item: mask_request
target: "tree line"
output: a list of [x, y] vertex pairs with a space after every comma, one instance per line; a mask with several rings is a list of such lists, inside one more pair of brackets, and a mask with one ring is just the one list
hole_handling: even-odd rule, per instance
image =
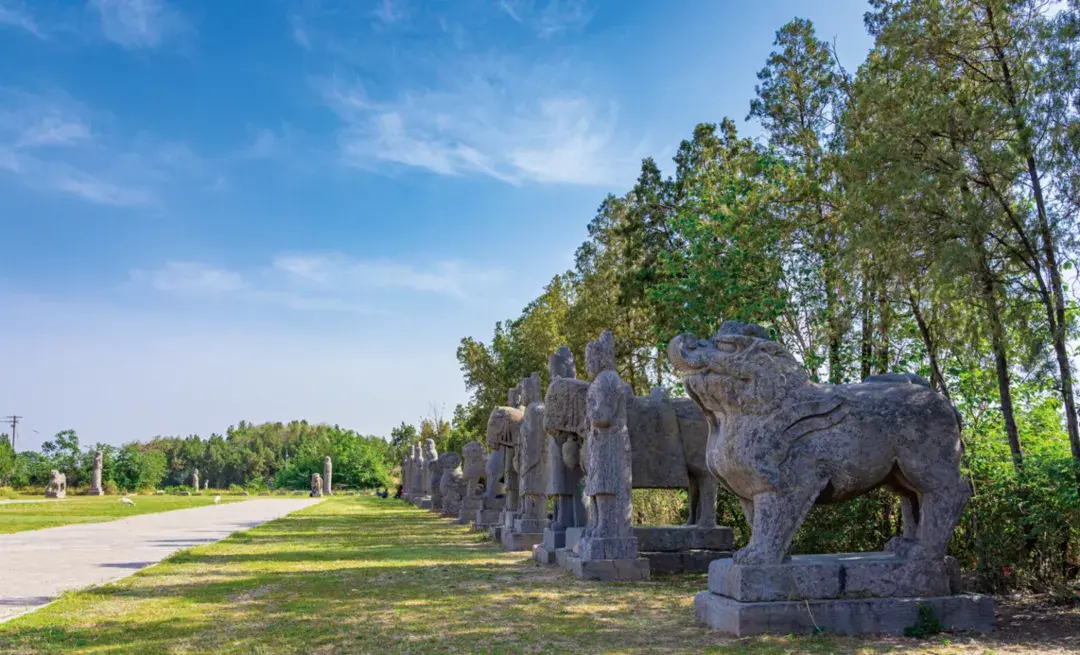
[[[796, 354], [817, 383], [850, 383], [883, 372], [919, 372], [954, 403], [964, 418], [965, 472], [976, 489], [951, 548], [987, 589], [1024, 584], [1056, 585], [1077, 575], [1080, 543], [1072, 527], [1080, 517], [1080, 444], [1071, 358], [1077, 334], [1074, 282], [1080, 180], [1080, 0], [871, 0], [864, 19], [874, 46], [857, 69], [848, 70], [809, 20], [796, 18], [777, 30], [773, 53], [764, 61], [746, 119], [758, 125], [761, 137], [748, 138], [731, 118], [698, 124], [678, 149], [670, 176], [647, 158], [631, 191], [603, 199], [570, 270], [556, 276], [518, 317], [497, 323], [490, 341], [465, 337], [456, 351], [472, 401], [454, 414], [461, 433], [480, 434], [492, 408], [505, 402], [506, 390], [535, 370], [546, 376], [546, 356], [567, 344], [583, 362], [584, 344], [607, 328], [616, 336], [618, 373], [640, 395], [661, 384], [680, 390], [663, 353], [666, 343], [679, 333], [711, 334], [725, 320], [755, 321]], [[900, 528], [895, 499], [875, 495], [840, 507], [815, 509], [796, 545], [804, 551], [877, 549]], [[743, 520], [732, 498], [722, 498], [721, 513], [738, 528]]]
[[253, 424], [242, 421], [221, 435], [177, 437], [169, 436], [115, 446], [100, 443], [83, 448], [75, 431], [67, 429], [42, 445], [40, 451], [14, 452], [6, 439], [0, 439], [0, 483], [20, 488], [45, 486], [52, 468], [65, 473], [71, 489], [89, 486], [95, 451], [103, 452], [103, 484], [107, 491], [144, 491], [172, 487], [182, 488], [191, 484], [193, 472], [198, 469], [201, 480], [216, 489], [239, 487], [249, 490], [273, 488], [307, 489], [313, 472], [321, 473], [325, 455], [333, 458], [334, 484], [357, 488], [378, 488], [391, 484], [390, 472], [400, 458], [386, 439], [376, 436], [367, 436], [339, 427], [300, 421]]

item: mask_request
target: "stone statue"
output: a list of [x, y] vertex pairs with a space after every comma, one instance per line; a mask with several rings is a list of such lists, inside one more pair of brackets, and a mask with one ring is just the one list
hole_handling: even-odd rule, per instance
[[[591, 520], [587, 527], [580, 547], [583, 557], [590, 559], [620, 559], [637, 557], [636, 540], [633, 535], [631, 496], [632, 476], [631, 445], [626, 419], [627, 398], [632, 397], [632, 390], [615, 373], [614, 340], [610, 332], [605, 331], [597, 341], [586, 344], [586, 370], [594, 379], [589, 388], [586, 400], [586, 414], [591, 428], [587, 443], [587, 473], [585, 493]], [[596, 552], [587, 556], [590, 549]]]
[[886, 549], [905, 559], [939, 559], [945, 556], [946, 545], [972, 491], [960, 473], [961, 446], [959, 417], [954, 408], [923, 379], [914, 375], [872, 376], [860, 384], [828, 385], [812, 383], [802, 365], [780, 344], [769, 339], [761, 327], [726, 321], [714, 337], [706, 340], [683, 334], [669, 342], [668, 357], [683, 379], [689, 395], [707, 417], [710, 433], [707, 461], [711, 471], [739, 498], [752, 531], [749, 544], [734, 555], [734, 563], [771, 565], [785, 562], [795, 533], [813, 504], [846, 501], [884, 485], [900, 494], [905, 534], [891, 541]]
[[[489, 418], [486, 433], [487, 444], [490, 449], [500, 451], [504, 468], [502, 473], [504, 486], [503, 505], [499, 525], [512, 525], [519, 503], [519, 487], [515, 460], [521, 425], [524, 418], [524, 412], [522, 408], [515, 406], [495, 407]], [[508, 393], [510, 402], [519, 402], [520, 391], [517, 387]], [[496, 532], [502, 532], [500, 527]], [[493, 533], [496, 538], [500, 536]]]
[[[573, 354], [567, 346], [561, 346], [558, 351], [550, 356], [548, 365], [550, 384], [545, 399], [544, 428], [548, 438], [546, 458], [548, 467], [547, 474], [547, 494], [554, 497], [554, 516], [550, 527], [555, 532], [565, 532], [566, 528], [586, 526], [586, 517], [582, 494], [582, 482], [584, 474], [580, 458], [580, 450], [584, 434], [557, 429], [554, 425], [577, 424], [584, 422], [573, 417], [552, 417], [549, 408], [553, 399], [552, 389], [558, 389], [560, 385], [555, 382], [560, 379], [576, 380], [576, 370]], [[558, 409], [568, 407], [568, 403], [555, 403]]]
[[461, 456], [454, 452], [447, 452], [440, 456], [439, 461], [442, 468], [442, 474], [440, 484], [440, 489], [442, 496], [442, 515], [455, 517], [459, 516], [466, 487], [466, 483], [461, 468]]
[[423, 473], [422, 466], [423, 462], [421, 448], [419, 444], [414, 443], [411, 448], [411, 465], [410, 469], [411, 475], [410, 481], [411, 499], [414, 504], [419, 504], [420, 500], [423, 495]]
[[94, 456], [89, 495], [103, 495], [102, 479], [103, 463], [103, 455], [102, 451], [96, 451]]
[[[692, 400], [685, 398], [671, 399], [662, 388], [657, 388], [647, 396], [632, 396], [627, 399], [627, 420], [631, 443], [634, 488], [680, 488], [689, 490], [690, 509], [687, 524], [706, 529], [716, 528], [716, 479], [706, 466], [705, 455], [709, 432], [705, 418]], [[584, 452], [582, 445], [589, 432], [586, 416], [586, 399], [589, 382], [568, 377], [553, 377], [545, 396], [545, 429], [556, 441], [563, 456]], [[564, 490], [571, 490], [582, 474], [585, 462], [575, 469], [563, 462]], [[574, 523], [581, 525], [579, 516], [563, 521], [557, 510], [557, 521], [571, 527]], [[549, 449], [549, 462], [555, 467], [552, 457], [555, 449]], [[552, 473], [552, 481], [558, 481], [560, 477]]]
[[439, 456], [434, 439], [429, 438], [424, 440], [421, 446], [421, 466], [424, 471], [422, 481], [424, 495], [432, 495], [434, 490], [428, 470], [432, 463], [438, 460]]
[[441, 488], [441, 481], [443, 469], [440, 458], [436, 458], [426, 464], [427, 485], [431, 489], [430, 500], [430, 509], [437, 512], [441, 511], [443, 500]]
[[195, 491], [199, 491], [200, 487], [199, 472], [197, 468], [194, 468], [192, 475], [192, 486]]
[[408, 483], [409, 477], [409, 470], [410, 464], [409, 449], [406, 449], [402, 456], [401, 465], [401, 473], [400, 477], [401, 483], [401, 496], [408, 501], [409, 491], [409, 487]]
[[49, 498], [56, 498], [60, 499], [66, 497], [66, 475], [53, 468], [50, 472], [50, 479], [44, 495]]
[[463, 524], [474, 521], [477, 510], [483, 509], [483, 505], [485, 490], [485, 483], [480, 481], [485, 478], [485, 467], [486, 461], [483, 444], [477, 441], [470, 441], [463, 445], [462, 449], [463, 463], [463, 475], [466, 482], [466, 489], [460, 510], [458, 523]]
[[321, 497], [323, 494], [323, 481], [321, 475], [317, 472], [312, 474], [310, 489], [310, 497]]
[[504, 473], [503, 451], [494, 449], [486, 458], [484, 470], [485, 486], [483, 500], [484, 509], [492, 510], [501, 508], [504, 503], [503, 499], [504, 491], [502, 482]]
[[332, 461], [330, 456], [325, 456], [323, 462], [323, 491], [324, 495], [332, 495]]
[[521, 400], [527, 404], [519, 432], [519, 444], [516, 451], [519, 486], [519, 500], [518, 513], [515, 519], [515, 531], [521, 533], [542, 533], [547, 523], [547, 489], [545, 477], [544, 454], [547, 436], [543, 428], [544, 407], [542, 403], [539, 373], [534, 372], [530, 377], [523, 380], [521, 387]]

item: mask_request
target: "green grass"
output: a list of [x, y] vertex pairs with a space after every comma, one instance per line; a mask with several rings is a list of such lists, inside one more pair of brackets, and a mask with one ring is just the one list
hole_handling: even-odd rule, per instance
[[[213, 504], [213, 496], [163, 496], [135, 496], [131, 499], [137, 504], [133, 507], [122, 503], [119, 496], [70, 496], [64, 499], [25, 503], [0, 503], [0, 534], [12, 533], [77, 523], [88, 523], [114, 520], [130, 516], [203, 506]], [[242, 499], [222, 496], [221, 503], [232, 502]]]
[[0, 653], [46, 653], [304, 655], [363, 653], [753, 653], [757, 654], [818, 653], [984, 652], [994, 642], [968, 639], [922, 641], [900, 638], [775, 637], [733, 640], [707, 629], [693, 620], [692, 597], [706, 585], [702, 575], [662, 577], [647, 583], [582, 582], [557, 568], [536, 566], [524, 553], [508, 553], [474, 533], [398, 501], [363, 497], [339, 497], [211, 545], [191, 549], [117, 583], [67, 595], [49, 607], [0, 626]]

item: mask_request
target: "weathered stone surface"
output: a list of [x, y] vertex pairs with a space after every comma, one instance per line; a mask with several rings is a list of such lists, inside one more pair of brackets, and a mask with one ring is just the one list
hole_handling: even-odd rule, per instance
[[523, 398], [528, 402], [519, 431], [519, 442], [516, 452], [519, 477], [519, 504], [515, 519], [514, 530], [524, 532], [541, 532], [547, 524], [547, 501], [544, 459], [547, 436], [543, 428], [544, 406], [541, 401], [539, 373], [535, 373], [522, 381]]
[[[941, 559], [971, 490], [960, 471], [960, 426], [955, 409], [922, 378], [910, 374], [873, 377], [858, 385], [814, 385], [802, 365], [780, 344], [768, 339], [761, 328], [727, 321], [710, 340], [684, 335], [670, 341], [668, 357], [706, 418], [713, 436], [706, 459], [712, 472], [740, 499], [752, 530], [750, 543], [733, 556], [739, 564], [780, 564], [789, 553], [793, 537], [813, 503], [839, 502], [861, 495], [883, 485], [900, 491], [905, 535], [890, 542], [886, 549], [912, 559]], [[914, 517], [933, 517], [920, 522]]]
[[453, 451], [441, 455], [439, 459], [442, 469], [440, 488], [442, 499], [441, 515], [456, 518], [460, 514], [462, 500], [467, 487], [461, 468], [461, 456]]
[[431, 491], [429, 505], [426, 509], [441, 512], [443, 505], [443, 500], [441, 484], [443, 469], [442, 460], [437, 458], [426, 465], [426, 474]]
[[473, 530], [486, 531], [497, 524], [502, 510], [494, 509], [481, 509], [476, 511], [473, 526]]
[[651, 572], [668, 574], [683, 573], [706, 573], [709, 569], [710, 564], [717, 559], [728, 558], [732, 555], [732, 551], [700, 550], [686, 550], [673, 552], [653, 551], [640, 551], [639, 555], [649, 560]]
[[[716, 480], [706, 465], [705, 455], [709, 432], [705, 417], [690, 399], [670, 399], [662, 389], [656, 389], [647, 397], [628, 397], [626, 405], [627, 423], [631, 446], [632, 479], [634, 488], [685, 488], [689, 492], [691, 504], [688, 523], [708, 527], [716, 527]], [[589, 432], [586, 416], [586, 399], [589, 382], [569, 378], [552, 378], [545, 396], [545, 430], [556, 440], [565, 460], [568, 456], [566, 444], [574, 448], [576, 456]], [[550, 488], [548, 493], [556, 493], [563, 489], [572, 489], [581, 479], [575, 468], [563, 464], [570, 477], [563, 486]], [[552, 474], [553, 485], [561, 481], [557, 475]]]
[[[587, 525], [587, 516], [583, 499], [583, 488], [584, 470], [582, 465], [581, 448], [587, 432], [587, 423], [584, 413], [584, 394], [581, 395], [581, 406], [580, 417], [559, 417], [549, 424], [546, 402], [560, 393], [560, 389], [569, 390], [572, 396], [574, 385], [566, 387], [558, 382], [564, 379], [576, 381], [576, 369], [573, 355], [568, 347], [563, 346], [549, 357], [548, 368], [550, 384], [545, 394], [544, 431], [547, 436], [545, 456], [547, 496], [553, 497], [553, 514], [550, 529], [560, 533], [567, 528]], [[570, 412], [577, 412], [577, 402], [562, 402], [559, 407]], [[554, 425], [577, 424], [577, 430], [567, 430], [554, 427]], [[583, 387], [587, 393], [587, 384]]]
[[421, 450], [422, 488], [425, 495], [434, 496], [434, 488], [441, 482], [441, 473], [438, 477], [434, 477], [431, 470], [432, 464], [438, 460], [439, 454], [434, 440], [429, 438], [424, 440], [421, 445]]
[[103, 495], [102, 479], [103, 459], [103, 455], [102, 451], [96, 451], [94, 456], [90, 490], [87, 495]]
[[638, 541], [639, 551], [653, 551], [670, 552], [694, 550], [731, 551], [734, 547], [734, 535], [732, 529], [725, 527], [703, 528], [691, 525], [684, 526], [634, 526], [633, 532]]
[[518, 532], [504, 527], [500, 533], [500, 540], [506, 550], [511, 551], [532, 551], [534, 547], [542, 542], [542, 533], [530, 532], [531, 533]]
[[332, 461], [330, 456], [325, 456], [323, 462], [323, 491], [324, 495], [332, 495]]
[[558, 549], [566, 547], [566, 530], [559, 531], [549, 527], [543, 531], [543, 545], [553, 553]]
[[[490, 449], [500, 451], [503, 465], [503, 483], [504, 487], [503, 504], [503, 512], [516, 512], [519, 505], [519, 483], [516, 458], [516, 449], [519, 442], [521, 425], [524, 419], [524, 408], [516, 406], [496, 407], [490, 415], [486, 431], [486, 441]], [[520, 385], [508, 392], [509, 401], [519, 402], [522, 394]]]
[[556, 550], [548, 548], [546, 544], [542, 542], [533, 547], [533, 559], [540, 563], [550, 565], [556, 564]]
[[584, 535], [585, 531], [585, 527], [573, 527], [571, 528], [567, 528], [565, 532], [565, 547], [576, 551], [581, 539]]
[[53, 468], [50, 472], [50, 478], [44, 495], [49, 498], [65, 498], [67, 485], [66, 480], [66, 475]]
[[644, 581], [649, 579], [650, 570], [648, 559], [641, 557], [632, 559], [612, 560], [587, 560], [583, 559], [567, 549], [560, 549], [556, 554], [557, 563], [562, 567], [568, 569], [577, 577], [584, 580], [612, 581]]
[[458, 518], [456, 524], [466, 524], [473, 521], [477, 510], [482, 509], [485, 493], [485, 483], [480, 481], [485, 479], [485, 468], [486, 460], [483, 444], [477, 441], [470, 441], [463, 445], [462, 450], [463, 463], [462, 470], [466, 485]]
[[820, 631], [830, 634], [903, 634], [904, 629], [917, 623], [919, 605], [929, 606], [946, 630], [958, 632], [966, 631], [984, 633], [992, 631], [994, 624], [994, 604], [991, 598], [973, 594], [920, 598], [894, 598], [759, 602], [745, 603], [704, 591], [695, 596], [695, 614], [697, 619], [713, 628], [738, 637], [766, 634], [809, 634]]
[[739, 565], [728, 559], [713, 562], [709, 570], [709, 591], [741, 601], [788, 601], [814, 599], [912, 597], [945, 596], [960, 593], [957, 562], [949, 556], [940, 560], [907, 560], [890, 553], [854, 553], [854, 554], [794, 556], [789, 562], [777, 565]]
[[311, 478], [310, 493], [310, 497], [321, 497], [323, 494], [323, 483], [321, 475], [318, 473], [313, 473]]
[[197, 492], [200, 488], [199, 472], [197, 468], [193, 470], [192, 477], [192, 488], [196, 490]]

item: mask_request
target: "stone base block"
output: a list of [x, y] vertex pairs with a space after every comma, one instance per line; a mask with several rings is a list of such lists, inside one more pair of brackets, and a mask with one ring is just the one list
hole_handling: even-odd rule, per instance
[[724, 527], [703, 528], [695, 525], [683, 525], [681, 526], [638, 526], [633, 528], [634, 534], [638, 541], [638, 547], [641, 551], [658, 552], [679, 552], [693, 550], [722, 551], [734, 551], [734, 536], [732, 528]]
[[501, 538], [503, 530], [503, 526], [499, 525], [495, 525], [488, 528], [489, 537], [496, 541], [501, 541]]
[[709, 592], [743, 602], [816, 600], [858, 598], [908, 598], [950, 596], [960, 592], [959, 571], [955, 558], [947, 557], [941, 560], [905, 560], [891, 553], [873, 552], [829, 555], [805, 555], [792, 557], [790, 561], [776, 565], [735, 565], [731, 559], [715, 560], [709, 566]]
[[580, 542], [585, 529], [582, 525], [578, 527], [569, 527], [566, 529], [565, 548], [576, 551], [577, 547]]
[[639, 557], [637, 541], [634, 537], [607, 538], [585, 537], [578, 543], [576, 551], [583, 560], [614, 560], [635, 559]]
[[641, 556], [649, 559], [651, 571], [655, 573], [704, 573], [709, 571], [710, 564], [717, 559], [728, 558], [732, 555], [732, 551], [698, 550], [689, 550], [680, 552], [640, 552]]
[[546, 543], [540, 543], [533, 548], [533, 559], [540, 563], [550, 565], [557, 563], [556, 555], [557, 551], [547, 547]]
[[886, 633], [903, 635], [904, 629], [917, 623], [919, 605], [929, 606], [942, 626], [948, 631], [991, 632], [994, 624], [994, 602], [990, 597], [967, 594], [918, 598], [878, 598], [784, 601], [742, 602], [705, 591], [695, 595], [695, 617], [713, 628], [738, 637], [765, 634], [775, 635], [824, 633], [848, 635]]
[[431, 510], [433, 506], [431, 497], [426, 497], [428, 498], [423, 498], [419, 500], [418, 505], [421, 509]]
[[104, 491], [101, 489], [92, 489], [87, 492], [87, 495], [94, 496], [104, 495]]
[[514, 531], [524, 533], [543, 533], [547, 527], [548, 523], [547, 519], [532, 519], [516, 518], [514, 521]]
[[542, 542], [543, 538], [543, 533], [521, 533], [508, 529], [504, 527], [501, 531], [500, 540], [504, 547], [509, 551], [532, 551], [534, 547]]
[[514, 523], [517, 517], [517, 511], [508, 511], [504, 510], [500, 516], [500, 524], [509, 529], [513, 530]]
[[498, 523], [500, 511], [495, 509], [480, 509], [475, 512], [474, 523], [483, 526], [490, 526]]
[[557, 549], [566, 547], [566, 534], [565, 530], [556, 530], [549, 527], [544, 529], [543, 546], [553, 554]]
[[45, 497], [47, 498], [62, 499], [66, 497], [66, 493], [65, 489], [60, 491], [45, 491]]
[[594, 560], [584, 559], [566, 549], [560, 549], [556, 554], [561, 566], [569, 570], [580, 579], [585, 580], [614, 581], [641, 581], [648, 580], [650, 573], [649, 560], [643, 557], [624, 559], [608, 559]]

